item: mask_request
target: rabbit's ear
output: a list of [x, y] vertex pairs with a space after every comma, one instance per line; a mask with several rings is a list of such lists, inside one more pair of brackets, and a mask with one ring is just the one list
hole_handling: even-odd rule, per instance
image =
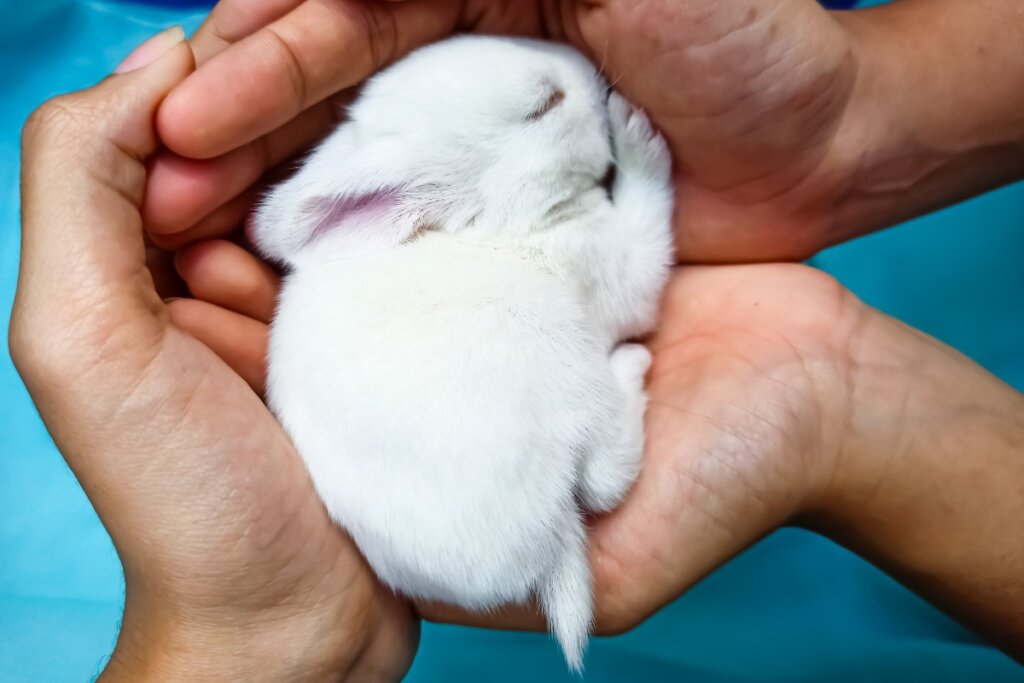
[[307, 235], [302, 248], [320, 255], [342, 257], [382, 250], [396, 246], [413, 236], [420, 225], [421, 214], [409, 206], [408, 197], [398, 187], [375, 187], [356, 194], [326, 194], [307, 197], [303, 202], [299, 219], [303, 224], [301, 232]]
[[304, 260], [345, 257], [390, 248], [412, 237], [423, 222], [422, 212], [414, 206], [407, 188], [411, 180], [401, 169], [411, 169], [410, 161], [379, 145], [358, 145], [355, 133], [342, 127], [307, 160], [293, 177], [269, 192], [255, 212], [249, 226], [249, 238], [265, 256], [292, 265]]

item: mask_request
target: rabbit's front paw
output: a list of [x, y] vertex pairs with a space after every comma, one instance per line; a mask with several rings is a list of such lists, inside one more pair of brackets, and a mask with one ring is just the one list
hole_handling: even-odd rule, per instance
[[651, 365], [652, 359], [651, 354], [644, 345], [632, 343], [622, 343], [612, 351], [610, 358], [611, 370], [622, 388], [626, 393], [642, 392], [645, 375]]
[[628, 180], [630, 176], [639, 176], [648, 182], [654, 181], [659, 184], [666, 184], [670, 183], [671, 157], [667, 144], [661, 135], [654, 129], [645, 113], [634, 106], [618, 93], [612, 92], [609, 98], [608, 105], [609, 121], [617, 172], [617, 180]]

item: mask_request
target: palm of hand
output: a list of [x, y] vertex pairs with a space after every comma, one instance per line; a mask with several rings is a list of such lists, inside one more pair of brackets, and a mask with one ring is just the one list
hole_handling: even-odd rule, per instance
[[856, 70], [848, 34], [832, 16], [813, 1], [782, 3], [649, 0], [642, 2], [611, 0], [599, 3], [577, 2], [578, 44], [604, 66], [616, 87], [645, 109], [669, 141], [676, 162], [678, 247], [684, 258], [701, 261], [736, 261], [803, 258], [823, 246], [824, 224], [837, 190], [829, 174], [836, 150], [832, 149], [835, 133], [851, 96]]
[[[821, 395], [843, 376], [833, 353], [851, 316], [837, 287], [814, 270], [776, 267], [685, 269], [672, 284], [662, 324], [653, 342], [655, 362], [649, 377], [648, 450], [642, 475], [623, 507], [594, 524], [593, 564], [600, 600], [597, 613], [605, 630], [630, 625], [679, 593], [683, 588], [795, 512], [835, 452], [819, 424], [828, 419]], [[829, 199], [815, 183], [852, 84], [848, 42], [838, 24], [811, 0], [781, 4], [768, 12], [755, 0], [734, 3], [607, 0], [595, 3], [568, 0], [553, 13], [546, 3], [504, 3], [442, 0], [432, 3], [369, 4], [372, 54], [396, 54], [457, 29], [565, 38], [591, 54], [622, 91], [647, 110], [673, 147], [679, 192], [677, 232], [684, 256], [710, 260], [801, 255], [818, 247], [816, 230]], [[226, 340], [207, 310], [180, 301], [170, 308], [176, 321], [210, 344], [258, 388], [266, 331], [259, 323], [246, 337]], [[198, 94], [225, 78], [231, 58], [179, 96], [161, 122], [161, 131], [188, 148], [197, 118], [218, 116]], [[183, 274], [190, 285], [203, 279], [204, 298], [245, 315], [253, 315], [253, 301], [240, 302], [238, 286], [212, 260]], [[174, 183], [150, 185], [151, 215], [163, 204], [185, 206], [202, 202], [175, 195]], [[249, 202], [226, 204], [218, 219], [167, 242], [180, 244], [191, 235], [211, 236], [210, 225], [227, 222]], [[217, 195], [223, 168], [247, 159], [240, 149], [231, 162], [210, 162], [209, 195]], [[251, 108], [248, 119], [266, 110], [281, 124], [284, 101]], [[445, 611], [425, 606], [427, 617], [445, 616]], [[313, 84], [320, 97], [330, 94], [322, 82]], [[247, 127], [248, 139], [269, 131]], [[288, 149], [267, 153], [270, 163]]]
[[826, 397], [835, 393], [847, 374], [841, 350], [857, 326], [857, 308], [849, 294], [823, 273], [802, 266], [768, 265], [682, 269], [668, 289], [662, 323], [651, 343], [655, 361], [648, 377], [649, 404], [646, 422], [646, 448], [641, 475], [622, 506], [594, 524], [591, 537], [599, 629], [615, 632], [631, 627], [680, 594], [702, 576], [809, 505], [834, 466], [839, 446], [835, 439], [842, 417]]
[[841, 151], [833, 148], [836, 131], [850, 102], [857, 69], [850, 37], [841, 24], [814, 0], [770, 4], [751, 0], [723, 3], [712, 0], [605, 0], [599, 1], [565, 0], [556, 14], [544, 3], [498, 2], [443, 2], [459, 28], [498, 33], [529, 34], [568, 41], [587, 54], [604, 70], [615, 87], [646, 112], [671, 144], [677, 172], [679, 253], [687, 260], [721, 262], [803, 258], [825, 246], [825, 222], [839, 191], [832, 173]]
[[[193, 337], [169, 327], [160, 344], [159, 361], [151, 365], [141, 389], [161, 395], [159, 416], [145, 423], [150, 430], [156, 422], [169, 425], [169, 440], [185, 456], [159, 478], [159, 485], [179, 489], [188, 500], [185, 514], [166, 515], [160, 506], [148, 504], [159, 491], [138, 498], [148, 505], [136, 514], [156, 516], [147, 523], [151, 534], [165, 542], [150, 545], [167, 551], [158, 562], [167, 581], [162, 590], [172, 596], [179, 585], [191, 612], [185, 619], [210, 619], [222, 612], [230, 613], [236, 629], [257, 631], [262, 619], [281, 619], [281, 612], [296, 616], [292, 629], [296, 649], [312, 642], [334, 642], [337, 655], [364, 653], [358, 662], [332, 662], [331, 667], [358, 673], [359, 667], [400, 677], [411, 662], [419, 629], [409, 607], [380, 585], [349, 539], [329, 519], [299, 458], [276, 419], [237, 374]], [[126, 575], [133, 569], [131, 550], [124, 556]], [[183, 372], [179, 377], [160, 377], [168, 368]], [[138, 585], [153, 584], [153, 576], [141, 576]], [[176, 389], [166, 397], [167, 385]]]
[[[194, 239], [219, 235], [243, 218], [255, 195], [241, 193], [265, 171], [312, 144], [332, 127], [336, 110], [331, 98], [411, 49], [459, 31], [536, 36], [568, 41], [588, 54], [628, 98], [645, 109], [672, 147], [677, 179], [677, 243], [683, 260], [713, 262], [803, 258], [826, 245], [835, 206], [847, 189], [839, 185], [852, 155], [836, 132], [847, 119], [858, 67], [847, 25], [811, 0], [765, 4], [759, 1], [669, 0], [534, 1], [455, 0], [350, 3], [340, 12], [321, 3], [285, 0], [262, 9], [224, 0], [193, 43], [203, 67], [170, 96], [158, 115], [159, 132], [170, 148], [202, 162], [170, 157], [157, 160], [147, 196], [146, 219], [162, 245], [173, 248]], [[344, 38], [324, 42], [320, 23]], [[249, 80], [260, 80], [265, 88], [244, 87]], [[291, 15], [274, 19], [286, 7], [295, 7]]]
[[[646, 450], [640, 477], [620, 508], [593, 521], [591, 536], [591, 564], [595, 580], [597, 628], [603, 632], [618, 632], [637, 624], [711, 570], [811, 504], [834, 467], [841, 444], [837, 438], [846, 415], [831, 397], [844, 395], [849, 371], [845, 350], [856, 336], [860, 307], [832, 278], [806, 266], [782, 265], [686, 267], [677, 272], [667, 289], [660, 328], [649, 342], [655, 358], [647, 382]], [[329, 565], [348, 542], [332, 531], [320, 505], [309, 505], [314, 497], [297, 456], [289, 459], [289, 477], [274, 476], [269, 489], [256, 491], [257, 508], [303, 532], [271, 534], [286, 541], [285, 549], [304, 558], [297, 566]], [[430, 619], [498, 626], [539, 626], [536, 611], [510, 610], [498, 615], [471, 615], [444, 605], [419, 604], [420, 615]], [[408, 633], [406, 609], [378, 588], [362, 594], [378, 596], [392, 633]], [[260, 422], [279, 437], [279, 428], [261, 403], [256, 408]], [[360, 562], [358, 581], [371, 581], [368, 568]], [[238, 377], [219, 376], [209, 382], [241, 383]], [[266, 345], [266, 328], [261, 329], [259, 344]], [[292, 481], [292, 490], [281, 490], [282, 481]], [[244, 400], [259, 402], [251, 393]]]
[[[666, 291], [661, 325], [649, 345], [655, 357], [647, 378], [646, 446], [639, 478], [619, 508], [591, 521], [590, 562], [594, 580], [596, 630], [607, 635], [630, 630], [708, 573], [786, 521], [813, 510], [837, 464], [846, 407], [834, 397], [845, 396], [850, 366], [846, 350], [856, 341], [862, 308], [855, 298], [825, 274], [803, 265], [772, 265], [685, 267], [676, 273]], [[543, 628], [537, 612], [531, 608], [509, 608], [495, 614], [471, 614], [447, 605], [420, 603], [417, 610], [426, 619], [503, 628]]]

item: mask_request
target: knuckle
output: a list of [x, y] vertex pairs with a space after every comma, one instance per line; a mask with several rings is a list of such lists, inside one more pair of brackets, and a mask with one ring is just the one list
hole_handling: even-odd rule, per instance
[[269, 26], [265, 32], [266, 37], [275, 53], [280, 55], [286, 67], [286, 72], [298, 111], [304, 110], [309, 103], [310, 92], [306, 69], [302, 59], [300, 50], [295, 45], [293, 39]]
[[50, 134], [56, 131], [60, 131], [74, 125], [78, 119], [79, 105], [75, 103], [72, 96], [66, 95], [56, 97], [46, 101], [30, 114], [24, 128], [24, 137], [33, 138]]
[[10, 357], [15, 368], [27, 385], [34, 381], [52, 375], [51, 369], [54, 365], [53, 359], [46, 352], [47, 346], [39, 342], [47, 338], [46, 332], [39, 329], [39, 322], [26, 315], [16, 307], [12, 315], [8, 332], [8, 347]]
[[82, 132], [95, 130], [99, 122], [97, 118], [99, 112], [79, 92], [53, 98], [45, 102], [30, 114], [23, 128], [22, 139], [24, 148], [31, 149], [40, 144], [44, 145], [72, 141], [79, 138]]
[[238, 279], [239, 295], [243, 301], [255, 302], [265, 300], [268, 296], [268, 291], [265, 282], [261, 279], [257, 273], [249, 273]]
[[13, 313], [8, 330], [8, 350], [13, 364], [20, 374], [24, 374], [23, 370], [26, 368], [29, 356], [28, 355], [30, 348], [26, 343], [23, 324], [17, 313]]
[[28, 387], [68, 386], [87, 377], [107, 376], [111, 369], [126, 365], [149, 349], [158, 347], [163, 329], [161, 325], [140, 326], [136, 320], [137, 312], [123, 302], [92, 302], [88, 299], [69, 294], [61, 304], [44, 300], [50, 292], [29, 291], [18, 293], [12, 313], [8, 333], [8, 348], [13, 364]]
[[366, 29], [364, 33], [367, 39], [367, 49], [375, 68], [380, 68], [395, 61], [398, 55], [399, 47], [399, 35], [398, 24], [392, 11], [371, 4], [363, 6], [363, 19]]

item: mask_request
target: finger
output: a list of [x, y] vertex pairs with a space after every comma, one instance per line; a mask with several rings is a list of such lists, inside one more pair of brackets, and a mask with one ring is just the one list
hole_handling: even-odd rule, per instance
[[204, 301], [184, 298], [169, 301], [167, 305], [171, 320], [174, 325], [202, 342], [216, 354], [252, 387], [255, 392], [262, 395], [265, 387], [266, 355], [269, 328], [262, 322]]
[[189, 41], [192, 47], [198, 64], [202, 65], [231, 45], [286, 14], [300, 4], [304, 0], [221, 0], [214, 7], [203, 23]]
[[[158, 147], [152, 123], [156, 108], [169, 91], [193, 69], [192, 56], [179, 30], [167, 32], [152, 41], [176, 37], [157, 60], [145, 67], [107, 79], [92, 89], [54, 99], [39, 109], [25, 126], [22, 185], [23, 241], [22, 270], [18, 310], [44, 328], [61, 324], [62, 336], [83, 351], [91, 347], [83, 338], [76, 345], [68, 328], [77, 321], [93, 338], [121, 324], [157, 324], [154, 302], [159, 303], [145, 265], [145, 250], [139, 210], [146, 179], [145, 159]], [[139, 354], [127, 349], [124, 361]]]
[[211, 240], [198, 243], [179, 252], [175, 260], [176, 267], [194, 297], [265, 323], [269, 322], [273, 314], [280, 281], [276, 272], [242, 247], [224, 240]]
[[188, 244], [203, 240], [226, 237], [240, 230], [258, 198], [259, 192], [257, 188], [253, 189], [221, 206], [192, 226], [182, 231], [164, 235], [150, 233], [149, 237], [154, 244], [164, 250], [175, 251]]
[[415, 47], [451, 33], [457, 25], [462, 3], [452, 0], [394, 3], [360, 2], [356, 0], [308, 0], [282, 18], [224, 50], [173, 92], [158, 112], [157, 125], [162, 140], [178, 154], [192, 158], [211, 158], [246, 144], [279, 127], [319, 101], [357, 83], [387, 63]]
[[265, 171], [307, 148], [328, 133], [336, 123], [335, 102], [325, 101], [304, 112], [280, 129], [216, 158], [205, 160], [188, 159], [169, 152], [160, 153], [151, 163], [143, 214], [146, 227], [153, 235], [167, 235], [182, 231], [192, 226], [227, 202], [236, 198], [260, 178]]
[[162, 298], [178, 297], [187, 295], [187, 287], [175, 268], [173, 253], [147, 241], [145, 250], [146, 265], [151, 275], [156, 293]]

